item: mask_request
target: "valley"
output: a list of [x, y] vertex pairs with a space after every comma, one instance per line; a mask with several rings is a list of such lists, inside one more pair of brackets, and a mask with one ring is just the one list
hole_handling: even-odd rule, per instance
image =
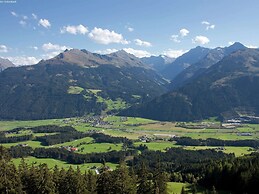
[[[0, 129], [1, 135], [7, 138], [32, 136], [30, 140], [26, 141], [20, 140], [10, 143], [3, 143], [4, 139], [0, 138], [1, 146], [18, 151], [10, 151], [16, 153], [15, 157], [12, 161], [18, 167], [21, 162], [21, 157], [23, 157], [25, 162], [29, 165], [39, 165], [45, 163], [51, 170], [56, 166], [67, 170], [72, 167], [76, 170], [79, 166], [82, 173], [89, 170], [96, 172], [103, 167], [103, 162], [100, 160], [96, 160], [80, 163], [65, 159], [59, 159], [54, 156], [45, 156], [37, 154], [23, 155], [20, 150], [32, 149], [35, 153], [40, 151], [39, 149], [60, 149], [69, 150], [67, 154], [77, 154], [81, 155], [99, 153], [97, 154], [116, 152], [131, 152], [136, 149], [139, 153], [137, 155], [146, 150], [157, 151], [164, 153], [171, 149], [180, 149], [193, 151], [212, 150], [228, 154], [232, 154], [236, 157], [240, 157], [257, 152], [257, 147], [249, 146], [242, 144], [233, 146], [223, 145], [212, 146], [210, 145], [198, 145], [178, 144], [177, 138], [190, 138], [198, 141], [215, 138], [220, 140], [231, 141], [237, 142], [254, 140], [258, 142], [259, 134], [259, 124], [231, 124], [232, 128], [225, 128], [226, 124], [220, 122], [213, 118], [199, 122], [166, 122], [134, 117], [108, 116], [90, 116], [86, 117], [78, 117], [59, 119], [24, 121], [0, 121]], [[60, 126], [61, 128], [66, 126], [73, 127], [77, 131], [91, 135], [81, 138], [67, 141], [63, 143], [57, 143], [50, 145], [45, 145], [36, 138], [40, 137], [46, 137], [65, 133], [63, 132], [51, 132], [46, 131], [51, 126]], [[179, 194], [183, 186], [191, 192], [192, 184], [185, 184], [174, 182], [168, 184], [168, 189]], [[105, 166], [115, 170], [119, 163], [118, 159], [110, 159], [106, 158]], [[98, 140], [90, 134], [102, 134], [109, 135], [103, 139]], [[122, 141], [116, 138], [125, 138], [129, 140], [130, 144]], [[108, 137], [114, 137], [115, 139], [110, 141]], [[129, 163], [133, 158], [126, 159]], [[107, 156], [103, 155], [104, 159]]]

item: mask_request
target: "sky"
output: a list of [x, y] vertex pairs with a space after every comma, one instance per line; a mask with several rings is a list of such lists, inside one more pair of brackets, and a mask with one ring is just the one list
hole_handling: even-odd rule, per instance
[[171, 57], [178, 57], [188, 50], [197, 46], [201, 46], [211, 48], [227, 46], [235, 42], [240, 42], [249, 47], [259, 47], [259, 19], [258, 15], [259, 5], [259, 0], [0, 0], [0, 57], [7, 58], [17, 65], [34, 64], [43, 59], [51, 58], [66, 49], [76, 48], [98, 53], [105, 54], [117, 51], [122, 49], [139, 57], [162, 54]]

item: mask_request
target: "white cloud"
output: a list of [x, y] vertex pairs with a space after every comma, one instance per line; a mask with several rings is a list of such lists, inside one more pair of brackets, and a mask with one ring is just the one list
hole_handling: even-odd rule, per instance
[[248, 48], [257, 49], [258, 47], [259, 46], [251, 45], [244, 45]]
[[232, 45], [236, 42], [231, 41], [228, 42], [229, 45]]
[[16, 12], [12, 11], [11, 14], [16, 17], [18, 17], [18, 14]]
[[202, 21], [201, 24], [206, 26], [206, 30], [213, 29], [215, 28], [215, 25], [214, 24], [210, 24], [210, 22], [206, 21]]
[[41, 55], [43, 59], [46, 59], [44, 60], [49, 59], [50, 59], [60, 54], [61, 51], [51, 51], [53, 52], [49, 52]]
[[37, 18], [38, 18], [36, 14], [32, 13], [31, 16], [32, 14], [33, 19], [37, 20]]
[[182, 55], [188, 51], [187, 49], [187, 51], [181, 50], [177, 50], [169, 49], [165, 51], [164, 50], [163, 55], [164, 55], [171, 58], [176, 58]]
[[209, 25], [211, 24], [207, 21], [202, 21], [201, 24], [205, 25]]
[[209, 43], [210, 41], [207, 37], [203, 36], [196, 36], [192, 41], [193, 43], [202, 44], [203, 45]]
[[23, 20], [27, 20], [28, 18], [28, 16], [24, 15], [22, 16]]
[[22, 21], [19, 21], [19, 24], [23, 26], [25, 26], [27, 24], [24, 20], [20, 20]]
[[38, 47], [36, 46], [30, 46], [29, 48], [33, 49], [34, 50], [38, 50]]
[[178, 43], [182, 42], [178, 39], [179, 37], [179, 35], [171, 35], [171, 40], [172, 40], [177, 43]]
[[151, 47], [153, 45], [149, 42], [140, 40], [141, 39], [135, 39], [134, 41], [136, 45], [141, 46], [147, 47]]
[[80, 24], [81, 25], [75, 26], [69, 26], [71, 25], [65, 26], [63, 27], [60, 32], [63, 33], [68, 33], [76, 35], [77, 34], [83, 34], [83, 35], [87, 33], [88, 33], [88, 31], [87, 27], [84, 26]]
[[136, 50], [132, 48], [124, 48], [122, 49], [128, 53], [135, 55], [135, 56], [140, 58], [145, 57], [149, 57], [152, 55], [150, 53], [144, 50]]
[[50, 28], [51, 26], [50, 22], [46, 19], [40, 19], [38, 23], [39, 26], [43, 26], [45, 28]]
[[134, 30], [134, 28], [130, 27], [127, 28], [129, 32], [133, 32]]
[[108, 45], [106, 44], [114, 43], [129, 44], [129, 41], [125, 40], [122, 35], [117, 33], [113, 31], [107, 30], [109, 29], [104, 29], [95, 27], [89, 34], [89, 38], [90, 38], [96, 42], [98, 43]]
[[108, 54], [113, 53], [119, 51], [116, 49], [106, 49], [104, 50], [99, 50], [95, 51], [95, 53], [102, 54]]
[[34, 57], [28, 56], [18, 56], [16, 57], [7, 57], [7, 59], [8, 59], [13, 63], [16, 65], [20, 66], [21, 65], [30, 65], [38, 63], [41, 60]]
[[0, 45], [0, 52], [3, 53], [7, 53], [8, 51], [8, 50], [7, 46], [3, 45]]
[[179, 31], [179, 32], [181, 36], [181, 37], [185, 37], [186, 36], [190, 33], [189, 32], [187, 29], [184, 28]]
[[71, 49], [70, 47], [58, 45], [59, 44], [46, 43], [42, 45], [42, 49], [46, 52], [51, 51], [56, 51], [60, 52], [65, 50], [67, 49]]

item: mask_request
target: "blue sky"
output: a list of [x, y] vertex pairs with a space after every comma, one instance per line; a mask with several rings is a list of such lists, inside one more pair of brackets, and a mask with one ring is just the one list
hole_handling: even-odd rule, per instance
[[250, 47], [255, 47], [259, 46], [259, 19], [258, 15], [259, 5], [259, 0], [155, 0], [37, 0], [15, 0], [11, 3], [6, 0], [0, 0], [0, 56], [9, 59], [18, 65], [25, 64], [32, 64], [43, 58], [46, 59], [54, 56], [66, 48], [73, 48], [86, 49], [92, 52], [107, 53], [118, 50], [123, 49], [139, 57], [163, 54], [173, 57], [180, 55], [190, 49], [199, 45], [212, 48], [219, 46], [227, 46], [232, 42], [238, 41]]

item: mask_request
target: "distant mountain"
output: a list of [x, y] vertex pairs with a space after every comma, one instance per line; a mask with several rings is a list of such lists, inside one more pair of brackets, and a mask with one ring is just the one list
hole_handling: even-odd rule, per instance
[[196, 78], [203, 73], [207, 69], [221, 60], [226, 56], [238, 50], [246, 49], [246, 47], [242, 44], [237, 42], [232, 45], [228, 47], [222, 48], [219, 47], [214, 49], [211, 49], [206, 56], [196, 63], [192, 65], [185, 69], [174, 78], [171, 83], [169, 87], [169, 88], [174, 89], [178, 88], [190, 82], [194, 79]]
[[[139, 67], [147, 69], [151, 69], [146, 64], [142, 63], [140, 59], [131, 54], [128, 53], [123, 50], [118, 51], [107, 55], [101, 55], [96, 53], [92, 53], [84, 49], [83, 50], [75, 49], [70, 49], [72, 50], [67, 50], [53, 58], [48, 60], [47, 61], [48, 64], [57, 64], [55, 65], [68, 64], [75, 65], [88, 68], [91, 67], [96, 67], [106, 65], [110, 65], [118, 67]], [[43, 60], [38, 64], [44, 64], [47, 62]]]
[[9, 68], [0, 73], [0, 119], [36, 119], [57, 118], [79, 116], [86, 114], [100, 114], [104, 111], [115, 112], [130, 105], [147, 101], [167, 91], [164, 86], [167, 82], [153, 70], [141, 62], [138, 58], [123, 51], [121, 51], [107, 55], [101, 55], [82, 50], [73, 49], [68, 50], [49, 60], [43, 60], [35, 65], [13, 68]]
[[259, 86], [259, 51], [254, 49], [247, 49], [243, 50], [239, 50], [227, 56], [217, 63], [204, 71], [200, 76], [189, 83], [173, 91], [156, 98], [151, 101], [137, 107], [132, 107], [122, 112], [121, 115], [136, 116], [160, 120], [177, 121], [187, 121], [204, 119], [215, 116], [223, 119], [234, 118], [243, 115], [254, 116], [259, 115], [259, 94], [258, 90]]
[[9, 67], [15, 67], [15, 66], [12, 62], [7, 59], [0, 58], [0, 72]]
[[186, 53], [179, 57], [174, 61], [170, 64], [168, 64], [166, 68], [165, 67], [161, 73], [164, 77], [170, 80], [172, 80], [180, 73], [185, 69], [201, 60], [203, 58], [207, 55], [210, 49], [199, 46], [193, 49], [192, 49]]
[[158, 72], [162, 72], [167, 66], [168, 64], [172, 63], [175, 59], [176, 58], [171, 58], [166, 56], [160, 55], [159, 56], [155, 56], [145, 57], [141, 58], [141, 61], [146, 64], [150, 66]]

